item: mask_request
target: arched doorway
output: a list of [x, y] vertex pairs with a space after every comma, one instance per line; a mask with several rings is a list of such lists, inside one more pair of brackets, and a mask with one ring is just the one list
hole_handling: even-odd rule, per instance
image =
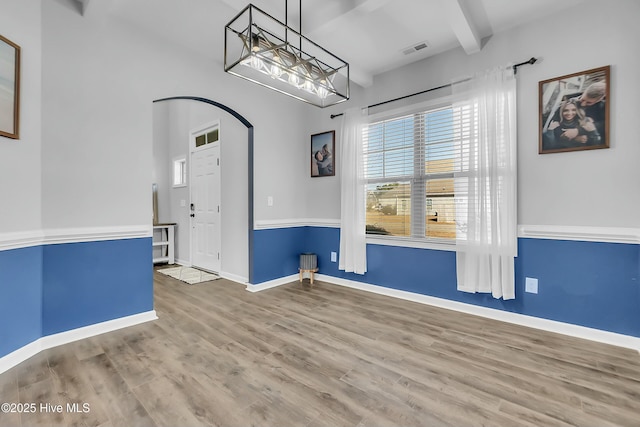
[[[248, 283], [253, 283], [253, 254], [254, 250], [253, 235], [254, 213], [254, 206], [253, 202], [254, 196], [253, 179], [254, 147], [254, 129], [252, 124], [245, 118], [237, 112], [223, 104], [217, 102], [206, 98], [189, 96], [175, 96], [152, 101], [155, 103], [161, 103], [173, 101], [193, 101], [210, 105], [220, 110], [222, 114], [230, 118], [240, 124], [246, 131], [246, 172], [246, 180], [243, 175], [241, 180], [246, 181], [246, 198], [243, 205], [246, 209], [246, 252], [244, 262], [247, 262], [247, 277]], [[221, 134], [225, 131], [221, 125]], [[224, 157], [221, 162], [225, 162]], [[227, 217], [231, 218], [228, 213]], [[230, 179], [235, 182], [233, 178]]]

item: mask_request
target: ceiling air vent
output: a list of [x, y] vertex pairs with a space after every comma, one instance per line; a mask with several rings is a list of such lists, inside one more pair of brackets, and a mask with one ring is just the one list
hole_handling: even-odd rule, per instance
[[421, 42], [406, 48], [402, 49], [403, 54], [408, 55], [429, 47], [426, 41], [425, 42]]

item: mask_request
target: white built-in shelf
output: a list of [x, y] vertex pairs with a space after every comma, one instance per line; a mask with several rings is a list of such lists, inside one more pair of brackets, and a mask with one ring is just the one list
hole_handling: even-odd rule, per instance
[[169, 264], [174, 264], [175, 262], [174, 247], [175, 223], [168, 223], [166, 224], [158, 224], [153, 226], [153, 247], [161, 247], [160, 251], [161, 255], [153, 258], [153, 264], [165, 262]]

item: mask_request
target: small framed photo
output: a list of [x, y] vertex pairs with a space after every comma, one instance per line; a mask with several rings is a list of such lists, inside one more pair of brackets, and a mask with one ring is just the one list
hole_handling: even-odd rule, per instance
[[0, 136], [2, 136], [14, 139], [19, 139], [19, 120], [20, 78], [20, 47], [4, 37], [0, 35]]
[[609, 148], [609, 142], [610, 66], [603, 67], [575, 73], [539, 82], [539, 154], [606, 148]]
[[317, 134], [311, 135], [311, 177], [335, 176], [335, 130], [333, 130]]

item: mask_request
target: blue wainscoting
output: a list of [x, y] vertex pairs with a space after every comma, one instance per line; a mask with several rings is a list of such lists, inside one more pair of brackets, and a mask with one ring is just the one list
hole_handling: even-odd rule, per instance
[[0, 358], [42, 337], [42, 273], [43, 255], [41, 246], [30, 247], [10, 250], [0, 251]]
[[632, 244], [534, 239], [519, 239], [519, 254], [516, 265], [517, 280], [524, 286], [524, 277], [538, 277], [540, 287], [538, 295], [525, 294], [524, 314], [633, 336], [640, 337], [640, 286], [639, 273], [640, 245]]
[[302, 226], [304, 227], [293, 227], [273, 229], [258, 230], [254, 231], [254, 258], [252, 280], [255, 284], [277, 279], [298, 273], [299, 259], [299, 254], [303, 252], [307, 252], [306, 245], [310, 227]]
[[[520, 238], [519, 243], [519, 255], [516, 260], [516, 300], [497, 300], [486, 294], [470, 294], [456, 291], [455, 252], [379, 245], [367, 245], [368, 271], [364, 276], [339, 271], [337, 263], [330, 262], [330, 253], [339, 251], [339, 229], [322, 227], [296, 227], [292, 228], [263, 230], [257, 231], [254, 258], [256, 267], [255, 284], [297, 273], [298, 254], [302, 252], [315, 252], [318, 256], [319, 272], [325, 275], [496, 309], [633, 336], [640, 338], [640, 244], [629, 244]], [[539, 294], [524, 293], [525, 277], [537, 278], [539, 282]]]
[[151, 238], [128, 239], [47, 245], [43, 248], [42, 334], [45, 336], [118, 318], [153, 310], [153, 290], [152, 245]]

